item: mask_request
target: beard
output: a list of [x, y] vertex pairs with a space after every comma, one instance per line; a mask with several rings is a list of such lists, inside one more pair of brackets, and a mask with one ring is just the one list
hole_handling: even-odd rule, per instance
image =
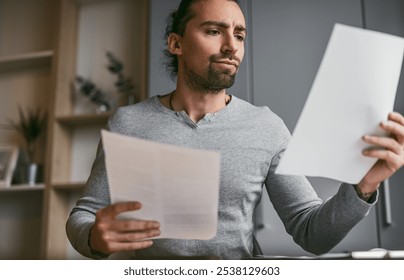
[[234, 60], [240, 62], [238, 58], [235, 57], [231, 54], [221, 54], [217, 55], [212, 55], [209, 59], [210, 63], [204, 74], [199, 74], [195, 72], [188, 67], [186, 63], [184, 63], [184, 74], [185, 84], [191, 89], [197, 92], [204, 93], [218, 93], [225, 89], [229, 88], [234, 84], [236, 75], [238, 70], [238, 66], [234, 73], [228, 69], [214, 69], [212, 66], [212, 62], [227, 58], [227, 59]]

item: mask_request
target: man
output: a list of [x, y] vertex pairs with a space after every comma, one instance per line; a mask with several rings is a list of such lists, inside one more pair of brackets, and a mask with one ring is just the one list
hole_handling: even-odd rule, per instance
[[167, 51], [171, 59], [169, 67], [177, 77], [176, 90], [164, 96], [154, 97], [135, 105], [120, 108], [108, 122], [108, 129], [114, 132], [187, 147], [220, 151], [221, 155], [221, 176], [217, 235], [210, 240], [186, 240], [164, 239], [144, 240], [160, 234], [158, 221], [122, 221], [116, 218], [119, 213], [141, 209], [141, 202], [118, 203], [111, 206], [101, 145], [82, 198], [78, 202], [67, 223], [67, 232], [72, 245], [83, 255], [94, 258], [101, 258], [116, 252], [129, 251], [135, 252], [137, 257], [202, 256], [216, 256], [226, 259], [250, 258], [253, 253], [253, 212], [261, 198], [263, 185], [267, 188], [270, 197], [287, 230], [298, 244], [308, 251], [318, 254], [327, 252], [333, 247], [365, 216], [376, 201], [378, 185], [404, 164], [404, 117], [397, 113], [391, 113], [381, 127], [394, 136], [390, 138], [364, 136], [363, 141], [381, 148], [365, 151], [363, 155], [380, 159], [357, 186], [342, 184], [337, 194], [326, 202], [320, 200], [304, 176], [289, 176], [275, 175], [274, 171], [291, 136], [283, 122], [266, 107], [256, 107], [234, 96], [227, 95], [226, 89], [232, 85], [244, 54], [244, 39], [246, 35], [246, 27], [244, 17], [236, 1], [226, 0], [184, 0], [172, 17], [167, 32]]

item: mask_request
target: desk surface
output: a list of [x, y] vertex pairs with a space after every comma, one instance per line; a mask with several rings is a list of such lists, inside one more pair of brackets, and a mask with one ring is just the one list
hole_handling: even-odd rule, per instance
[[358, 251], [339, 253], [330, 253], [317, 256], [289, 256], [273, 255], [275, 256], [267, 255], [262, 255], [254, 257], [253, 259], [272, 259], [307, 260], [335, 259], [404, 259], [404, 250], [389, 250], [377, 248], [378, 249], [374, 249], [366, 251]]

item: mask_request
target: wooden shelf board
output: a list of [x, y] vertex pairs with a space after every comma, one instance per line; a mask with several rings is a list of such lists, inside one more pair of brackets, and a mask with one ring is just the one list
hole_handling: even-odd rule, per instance
[[57, 189], [55, 190], [70, 191], [81, 190], [84, 188], [85, 184], [85, 182], [67, 182], [65, 183], [56, 183], [52, 184], [52, 188]]
[[80, 5], [95, 3], [103, 1], [104, 0], [76, 0], [76, 2]]
[[16, 55], [0, 57], [0, 70], [15, 67], [28, 66], [31, 64], [45, 62], [49, 61], [53, 57], [54, 53], [51, 49], [46, 51], [42, 51], [38, 52], [27, 53]]
[[105, 112], [107, 113], [91, 114], [74, 115], [64, 116], [57, 116], [56, 118], [59, 123], [68, 126], [93, 125], [91, 124], [105, 124], [110, 116], [111, 116], [111, 112]]
[[38, 184], [34, 186], [24, 184], [22, 185], [13, 185], [10, 187], [0, 188], [0, 192], [19, 192], [36, 191], [41, 191], [45, 189], [45, 185], [43, 184]]

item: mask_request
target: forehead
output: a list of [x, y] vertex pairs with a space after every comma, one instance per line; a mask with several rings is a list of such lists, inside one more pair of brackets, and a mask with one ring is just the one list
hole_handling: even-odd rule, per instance
[[227, 23], [231, 26], [241, 26], [245, 27], [245, 21], [244, 16], [240, 8], [236, 2], [227, 0], [203, 0], [197, 1], [192, 5], [192, 10], [195, 16], [189, 22], [193, 21], [194, 24], [202, 23], [208, 21], [214, 21]]

